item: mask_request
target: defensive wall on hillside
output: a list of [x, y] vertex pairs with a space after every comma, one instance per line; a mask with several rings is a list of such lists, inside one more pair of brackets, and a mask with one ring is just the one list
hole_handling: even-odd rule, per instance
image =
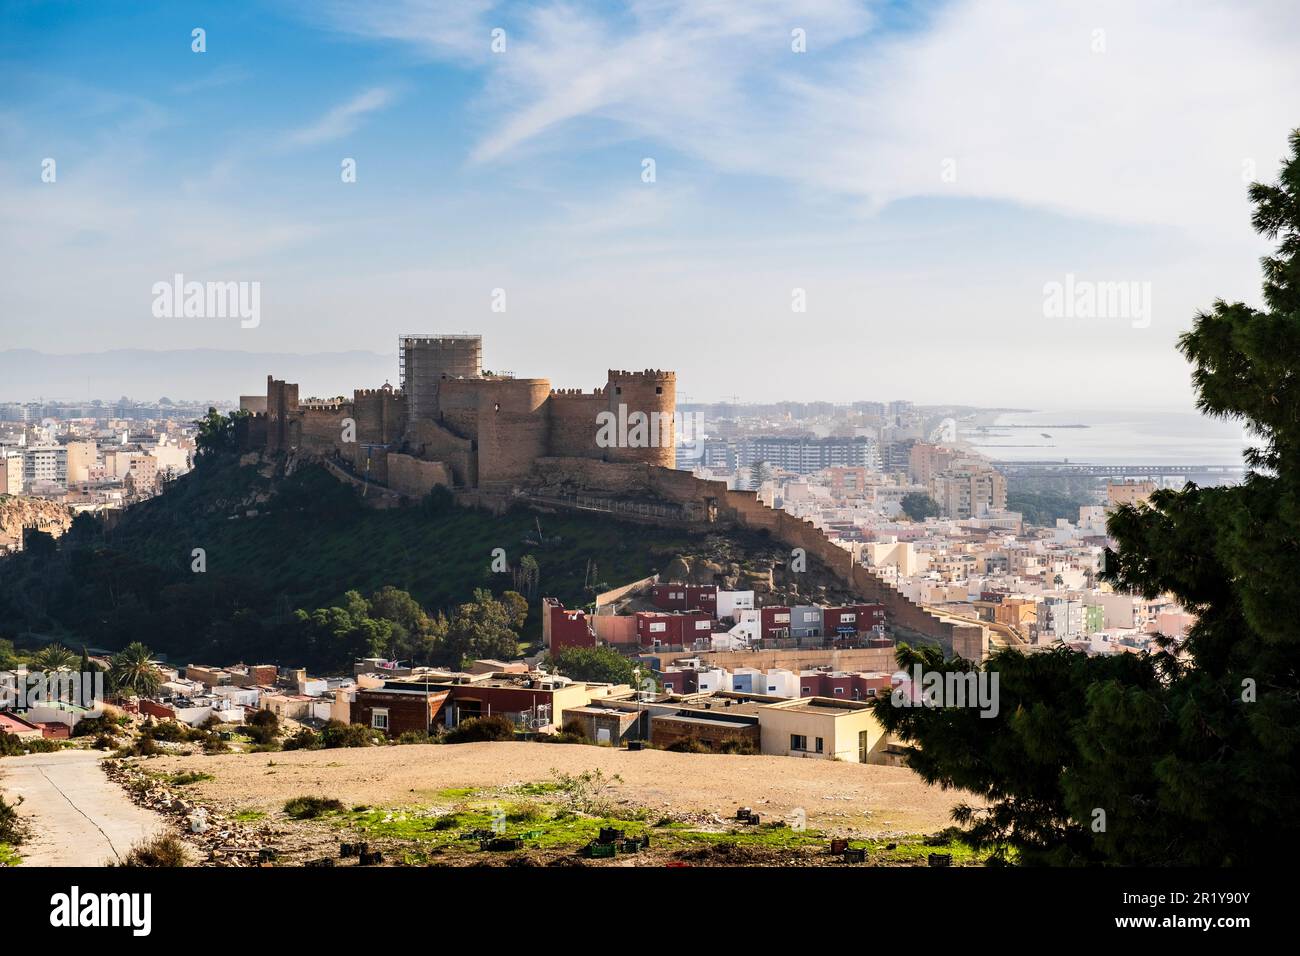
[[883, 603], [896, 633], [942, 645], [947, 652], [978, 660], [987, 652], [985, 629], [936, 616], [912, 602], [807, 521], [763, 505], [752, 492], [738, 491], [675, 469], [675, 372], [608, 370], [605, 385], [591, 390], [553, 389], [547, 379], [483, 372], [480, 337], [469, 335], [402, 336], [399, 353], [403, 388], [356, 389], [351, 398], [300, 399], [298, 385], [268, 376], [265, 400], [253, 395], [240, 401], [248, 416], [239, 423], [238, 439], [244, 450], [303, 454], [335, 462], [332, 471], [363, 487], [376, 481], [398, 497], [418, 500], [437, 485], [453, 488], [460, 502], [502, 510], [516, 502], [605, 513], [635, 521], [698, 528], [727, 526], [765, 532], [787, 548], [800, 548], [823, 565], [858, 598]]

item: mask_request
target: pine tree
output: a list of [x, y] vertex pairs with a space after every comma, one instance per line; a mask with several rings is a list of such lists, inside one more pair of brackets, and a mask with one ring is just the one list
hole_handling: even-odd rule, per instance
[[[1278, 183], [1251, 185], [1255, 230], [1279, 243], [1276, 255], [1263, 259], [1263, 310], [1217, 300], [1180, 339], [1179, 349], [1192, 364], [1199, 409], [1209, 416], [1240, 421], [1257, 444], [1246, 456], [1247, 476], [1240, 486], [1155, 491], [1147, 504], [1119, 508], [1107, 524], [1118, 549], [1107, 552], [1103, 580], [1149, 598], [1168, 593], [1198, 617], [1182, 643], [1162, 638], [1151, 654], [1092, 658], [1068, 650], [1025, 656], [1010, 650], [993, 655], [982, 670], [999, 675], [999, 713], [990, 719], [969, 708], [895, 707], [885, 698], [873, 705], [884, 726], [919, 746], [910, 763], [928, 781], [975, 792], [986, 804], [959, 808], [956, 816], [983, 847], [1013, 848], [1022, 862], [1170, 865], [1252, 865], [1290, 856], [1300, 842], [1300, 653], [1300, 496], [1300, 135], [1296, 130]], [[960, 672], [977, 666], [961, 660], [945, 661], [932, 649], [900, 649], [901, 664]]]

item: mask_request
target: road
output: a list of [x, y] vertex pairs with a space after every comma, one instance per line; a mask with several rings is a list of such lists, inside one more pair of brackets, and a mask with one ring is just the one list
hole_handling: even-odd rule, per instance
[[124, 857], [133, 845], [166, 829], [162, 816], [132, 804], [124, 790], [108, 778], [98, 765], [102, 755], [93, 751], [71, 750], [0, 759], [0, 791], [11, 805], [23, 797], [19, 812], [29, 825], [29, 837], [18, 849], [24, 866], [101, 866]]

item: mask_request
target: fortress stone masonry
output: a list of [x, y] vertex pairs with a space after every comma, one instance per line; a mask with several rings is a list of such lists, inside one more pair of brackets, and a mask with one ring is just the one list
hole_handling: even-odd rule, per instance
[[[601, 512], [621, 519], [705, 530], [729, 527], [765, 531], [788, 548], [804, 548], [863, 599], [884, 603], [894, 631], [940, 644], [949, 652], [979, 661], [987, 651], [987, 634], [980, 628], [940, 618], [913, 603], [807, 521], [763, 505], [752, 492], [728, 489], [725, 482], [707, 481], [675, 469], [675, 372], [608, 370], [605, 386], [588, 391], [552, 388], [548, 380], [483, 371], [480, 335], [403, 335], [400, 340], [400, 388], [357, 389], [350, 399], [300, 399], [297, 385], [268, 376], [266, 395], [241, 397], [241, 408], [250, 414], [239, 426], [243, 450], [318, 457], [345, 480], [383, 485], [387, 492], [373, 496], [375, 503], [421, 498], [439, 484], [451, 488], [461, 503], [502, 510], [517, 502], [542, 507]], [[606, 425], [616, 423], [612, 442]]]

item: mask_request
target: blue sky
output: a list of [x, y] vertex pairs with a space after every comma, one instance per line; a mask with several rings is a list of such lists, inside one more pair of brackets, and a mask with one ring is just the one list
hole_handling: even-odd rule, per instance
[[[1286, 3], [872, 3], [855, 0], [646, 0], [634, 3], [263, 2], [3, 3], [0, 40], [0, 345], [64, 353], [121, 347], [393, 352], [399, 332], [481, 330], [489, 365], [585, 388], [601, 383], [606, 367], [672, 367], [691, 398], [887, 399], [1042, 407], [1189, 406], [1188, 370], [1173, 348], [1177, 335], [1217, 296], [1257, 303], [1260, 241], [1249, 232], [1245, 181], [1275, 175], [1288, 129], [1300, 124], [1300, 21]], [[152, 285], [179, 272], [194, 280], [261, 282], [263, 319], [255, 330], [221, 319], [157, 319], [150, 311]], [[1046, 318], [1043, 285], [1069, 274], [1085, 280], [1151, 283], [1151, 322]], [[343, 159], [356, 159], [357, 182], [340, 182]], [[43, 159], [57, 160], [57, 181], [41, 182]], [[191, 51], [193, 28], [206, 30], [206, 53]], [[806, 290], [807, 312], [790, 310], [794, 288]], [[506, 289], [506, 312], [490, 310], [494, 288]], [[656, 161], [656, 181], [641, 181], [645, 157]], [[792, 30], [804, 30], [807, 52], [792, 51]], [[505, 30], [505, 52], [492, 52], [492, 30]]]

